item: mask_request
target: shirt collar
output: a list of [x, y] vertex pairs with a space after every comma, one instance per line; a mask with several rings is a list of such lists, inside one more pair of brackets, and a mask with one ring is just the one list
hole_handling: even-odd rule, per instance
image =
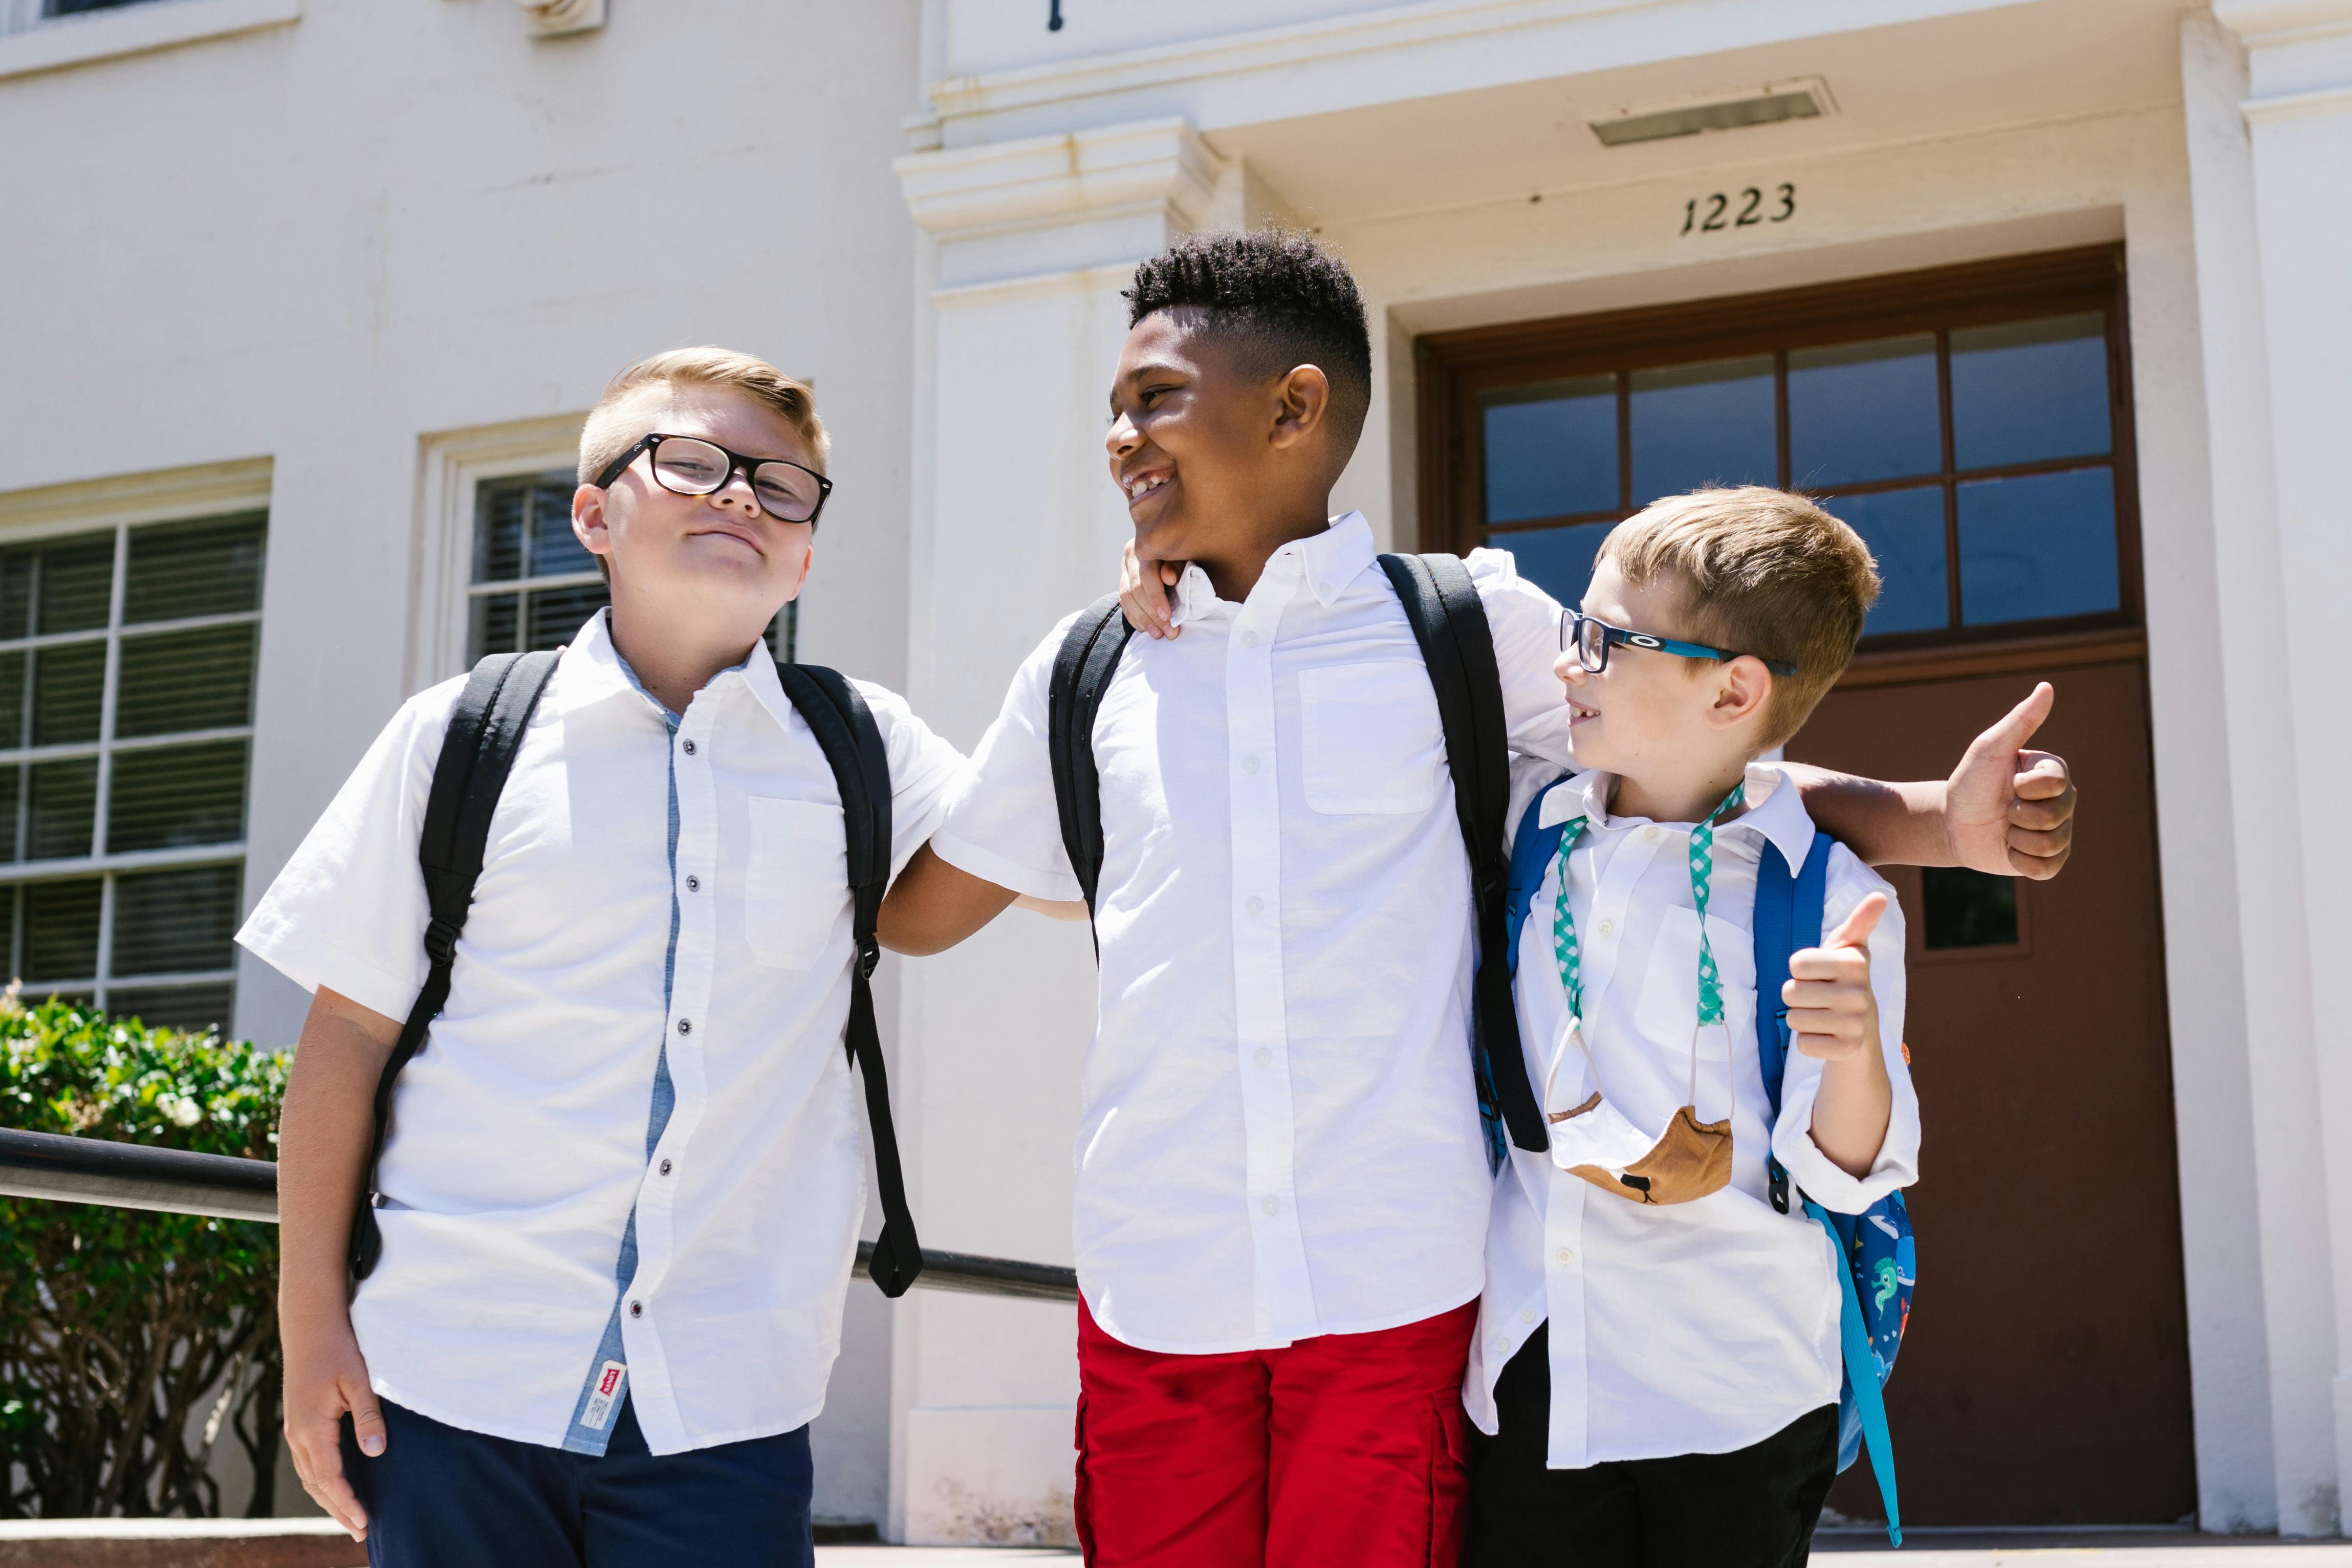
[[[1738, 828], [1749, 828], [1777, 847], [1791, 868], [1801, 866], [1811, 846], [1815, 826], [1802, 805], [1801, 794], [1779, 764], [1754, 761], [1746, 769], [1744, 790], [1747, 809], [1740, 817], [1717, 828], [1718, 833]], [[1538, 826], [1546, 829], [1581, 816], [1598, 831], [1620, 826], [1622, 819], [1612, 820], [1604, 808], [1616, 775], [1591, 771], [1571, 778], [1545, 795]]]
[[[1286, 544], [1275, 552], [1268, 564], [1295, 553], [1307, 587], [1327, 608], [1357, 575], [1374, 562], [1377, 552], [1370, 524], [1360, 512], [1352, 510], [1330, 521], [1322, 532]], [[1176, 586], [1171, 623], [1177, 626], [1209, 616], [1227, 602], [1220, 600], [1203, 570], [1188, 563]]]
[[[646, 690], [613, 642], [608, 624], [609, 609], [600, 608], [593, 615], [563, 653], [551, 694], [559, 713], [574, 711], [625, 694], [648, 704], [669, 723], [677, 719]], [[706, 689], [716, 686], [730, 675], [740, 675], [781, 725], [786, 723], [790, 706], [770, 659], [760, 657], [766, 649], [759, 643], [743, 662], [715, 674]]]

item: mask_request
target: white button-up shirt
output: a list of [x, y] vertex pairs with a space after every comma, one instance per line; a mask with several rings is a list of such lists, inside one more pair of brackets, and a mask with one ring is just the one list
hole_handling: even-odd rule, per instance
[[[1108, 1333], [1140, 1348], [1192, 1353], [1275, 1347], [1306, 1336], [1378, 1330], [1441, 1313], [1478, 1295], [1490, 1190], [1469, 1057], [1471, 893], [1434, 697], [1415, 641], [1361, 516], [1350, 512], [1321, 534], [1278, 549], [1243, 604], [1220, 600], [1197, 567], [1179, 584], [1179, 639], [1131, 641], [1105, 694], [1095, 727], [1105, 851], [1097, 900], [1099, 1026], [1082, 1069], [1075, 1218], [1076, 1268], [1089, 1310]], [[1060, 837], [1047, 747], [1048, 679], [1066, 620], [1024, 662], [932, 847], [951, 864], [1019, 892], [1062, 900], [1080, 896]], [[1508, 554], [1483, 550], [1468, 558], [1493, 633], [1515, 747], [1564, 757], [1566, 712], [1555, 677], [1559, 605], [1515, 573]]]
[[[1809, 1134], [1823, 1064], [1791, 1048], [1786, 1059], [1780, 1116], [1773, 1120], [1758, 1061], [1752, 921], [1758, 863], [1766, 840], [1800, 868], [1816, 830], [1781, 770], [1760, 763], [1748, 770], [1746, 815], [1716, 828], [1706, 934], [1719, 973], [1726, 1025], [1699, 1034], [1696, 1108], [1702, 1122], [1730, 1118], [1735, 1149], [1729, 1185], [1695, 1203], [1651, 1207], [1616, 1197], [1555, 1166], [1547, 1153], [1513, 1150], [1493, 1208], [1480, 1325], [1465, 1379], [1468, 1412], [1485, 1432], [1496, 1429], [1493, 1385], [1511, 1356], [1549, 1320], [1549, 1466], [1558, 1468], [1745, 1448], [1839, 1397], [1841, 1375], [1839, 1263], [1824, 1230], [1794, 1202], [1783, 1215], [1768, 1200], [1767, 1143], [1802, 1191], [1831, 1211], [1855, 1214], [1916, 1177], [1920, 1121], [1902, 1047], [1905, 935], [1900, 908], [1891, 902], [1869, 942], [1872, 982], [1893, 1094], [1891, 1121], [1871, 1173], [1859, 1180], [1827, 1160]], [[1608, 816], [1609, 774], [1590, 773], [1563, 784], [1544, 799], [1542, 825], [1590, 818], [1570, 858], [1569, 894], [1580, 951], [1586, 1056], [1567, 1041], [1570, 1015], [1553, 945], [1557, 858], [1535, 896], [1517, 946], [1516, 993], [1528, 1070], [1538, 1085], [1564, 1049], [1547, 1110], [1569, 1110], [1598, 1089], [1640, 1130], [1662, 1131], [1689, 1095], [1699, 933], [1687, 857], [1690, 826]], [[1869, 892], [1892, 889], [1842, 845], [1828, 860], [1824, 931], [1833, 930]], [[1525, 761], [1515, 766], [1512, 821], [1559, 769]]]
[[[618, 660], [600, 613], [563, 654], [537, 709], [498, 807], [446, 1008], [398, 1081], [381, 1172], [383, 1258], [354, 1298], [351, 1317], [377, 1392], [446, 1425], [547, 1446], [563, 1444], [616, 1304], [616, 1257], [634, 1207], [637, 1259], [619, 1327], [628, 1395], [651, 1451], [662, 1455], [787, 1431], [815, 1416], [833, 1361], [865, 1198], [860, 1113], [843, 1046], [853, 960], [843, 817], [832, 770], [763, 653], [710, 681], [673, 728]], [[425, 978], [427, 900], [416, 854], [430, 779], [462, 678], [425, 691], [402, 707], [266, 895], [238, 941], [307, 988], [325, 985], [390, 1018], [404, 1018]], [[963, 759], [884, 689], [859, 683], [888, 744], [897, 864], [933, 829]], [[664, 1045], [675, 1104], [648, 1157], [649, 1112]]]

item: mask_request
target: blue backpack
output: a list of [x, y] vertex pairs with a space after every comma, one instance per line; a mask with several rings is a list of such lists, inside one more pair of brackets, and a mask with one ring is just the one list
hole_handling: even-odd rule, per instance
[[[1829, 1213], [1799, 1191], [1803, 1209], [1828, 1232], [1848, 1267], [1839, 1271], [1843, 1304], [1840, 1320], [1845, 1375], [1840, 1395], [1839, 1471], [1852, 1467], [1866, 1439], [1893, 1544], [1901, 1545], [1900, 1515], [1882, 1388], [1895, 1364], [1907, 1321], [1916, 1275], [1914, 1236], [1901, 1192], [1891, 1193], [1860, 1216]], [[1777, 1005], [1794, 951], [1818, 944], [1822, 931], [1830, 837], [1817, 832], [1803, 865], [1793, 872], [1776, 846], [1767, 844], [1759, 867], [1753, 922], [1759, 1068], [1773, 1114], [1777, 1119], [1790, 1037], [1784, 1006]], [[1515, 978], [1519, 937], [1532, 901], [1557, 851], [1566, 825], [1539, 827], [1542, 801], [1564, 779], [1548, 786], [1529, 802], [1515, 831], [1506, 910], [1508, 964]], [[1788, 1213], [1790, 1185], [1786, 1170], [1768, 1154], [1769, 1195], [1776, 1211]]]

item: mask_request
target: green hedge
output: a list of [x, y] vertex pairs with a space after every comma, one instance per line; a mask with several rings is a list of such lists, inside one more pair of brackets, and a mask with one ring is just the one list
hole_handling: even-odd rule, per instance
[[[235, 1441], [250, 1456], [257, 1482], [247, 1516], [272, 1513], [282, 1384], [276, 1329], [277, 1229], [265, 1224], [0, 1197], [0, 1467], [6, 1468], [0, 1517], [217, 1516], [222, 1500], [207, 1462], [218, 1444]], [[11, 987], [0, 996], [0, 1126], [270, 1160], [290, 1055], [199, 1034], [152, 1028], [57, 1000], [25, 1008]]]

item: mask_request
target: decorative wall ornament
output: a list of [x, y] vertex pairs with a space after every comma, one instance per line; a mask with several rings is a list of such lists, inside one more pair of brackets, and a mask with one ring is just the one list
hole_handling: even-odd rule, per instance
[[601, 27], [606, 22], [606, 0], [516, 0], [516, 4], [529, 16], [540, 34], [549, 36], [583, 32]]

